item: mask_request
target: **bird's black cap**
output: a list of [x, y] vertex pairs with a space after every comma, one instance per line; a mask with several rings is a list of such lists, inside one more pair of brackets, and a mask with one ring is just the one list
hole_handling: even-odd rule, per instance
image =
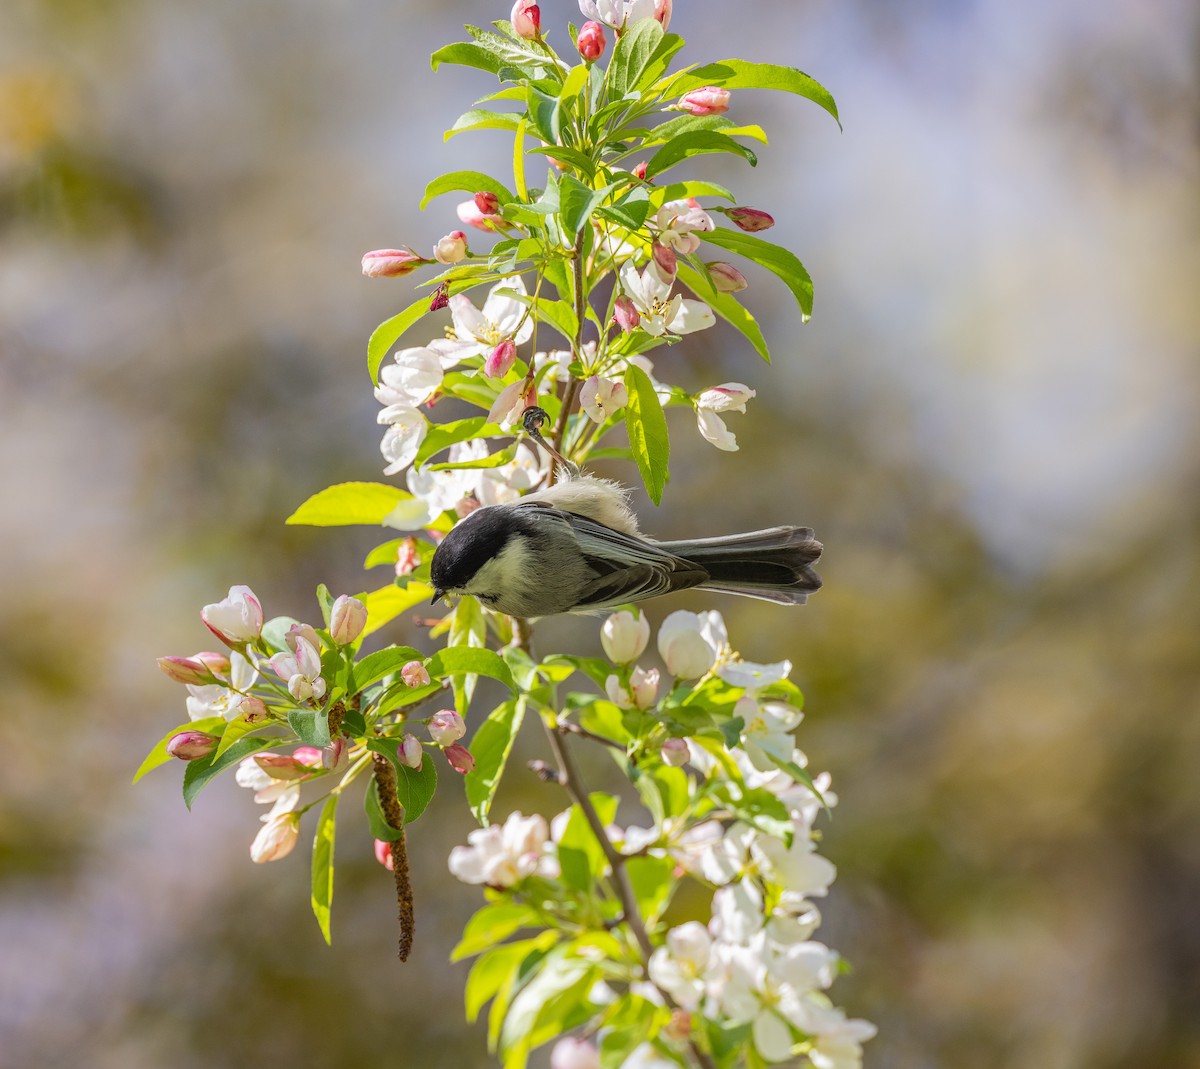
[[480, 508], [454, 527], [438, 545], [431, 562], [431, 581], [439, 597], [445, 591], [466, 587], [484, 564], [502, 551], [515, 529], [511, 510], [502, 506]]

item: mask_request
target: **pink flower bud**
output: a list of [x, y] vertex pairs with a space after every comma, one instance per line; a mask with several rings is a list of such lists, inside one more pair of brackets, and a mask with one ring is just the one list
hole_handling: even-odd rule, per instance
[[440, 239], [436, 244], [433, 251], [434, 259], [443, 264], [448, 265], [457, 264], [468, 255], [466, 235], [461, 229], [451, 232]]
[[692, 1016], [687, 1010], [677, 1009], [672, 1014], [669, 1022], [663, 1029], [663, 1033], [675, 1043], [683, 1043], [690, 1037], [692, 1026]]
[[424, 259], [409, 249], [381, 249], [368, 252], [362, 258], [362, 272], [367, 277], [400, 277], [409, 274], [418, 267], [430, 261]]
[[367, 609], [362, 601], [347, 595], [340, 595], [331, 606], [329, 628], [332, 639], [339, 646], [347, 645], [359, 637], [367, 623]]
[[656, 703], [659, 683], [659, 671], [655, 668], [647, 670], [638, 667], [633, 670], [630, 677], [630, 689], [633, 702], [638, 709], [646, 710]]
[[492, 378], [502, 378], [512, 367], [516, 359], [517, 353], [515, 342], [510, 338], [506, 338], [495, 347], [485, 360], [483, 371], [486, 376]]
[[664, 31], [668, 30], [673, 10], [673, 0], [655, 0], [654, 5], [654, 16], [660, 23]]
[[578, 49], [583, 59], [588, 63], [593, 63], [601, 57], [607, 44], [603, 26], [599, 23], [594, 21], [588, 21], [580, 29], [577, 40]]
[[219, 639], [233, 649], [259, 638], [263, 624], [263, 613], [260, 602], [247, 585], [231, 586], [226, 598], [220, 602], [204, 606], [201, 612], [201, 618], [207, 628]]
[[439, 286], [430, 302], [429, 309], [431, 313], [447, 307], [449, 303], [448, 284], [444, 282]]
[[769, 229], [774, 226], [775, 221], [771, 215], [764, 211], [749, 207], [736, 207], [726, 211], [726, 215], [742, 230], [748, 232], [756, 232]]
[[708, 86], [691, 91], [684, 95], [675, 107], [696, 116], [702, 116], [720, 114], [728, 110], [730, 94], [727, 90], [712, 86]]
[[656, 242], [652, 246], [652, 253], [653, 261], [666, 281], [670, 281], [675, 277], [677, 270], [677, 257], [673, 248]]
[[284, 812], [268, 819], [254, 840], [250, 848], [251, 858], [256, 863], [264, 863], [278, 860], [288, 855], [295, 847], [298, 837], [300, 814], [292, 812]]
[[397, 550], [397, 558], [395, 566], [395, 573], [398, 578], [409, 574], [414, 571], [420, 562], [420, 558], [415, 537], [409, 537], [402, 541]]
[[601, 633], [601, 643], [605, 653], [614, 664], [627, 664], [637, 659], [646, 649], [650, 636], [650, 622], [642, 612], [622, 610], [608, 616], [603, 623]]
[[629, 333], [640, 324], [641, 317], [631, 299], [626, 295], [620, 295], [614, 303], [614, 314], [613, 319], [624, 333]]
[[444, 749], [455, 743], [466, 734], [465, 723], [460, 715], [452, 710], [443, 710], [434, 714], [429, 721], [428, 730], [434, 742]]
[[310, 746], [300, 746], [293, 751], [292, 757], [295, 763], [309, 769], [315, 769], [323, 767], [323, 750]]
[[540, 8], [531, 0], [517, 0], [513, 7], [510, 20], [517, 35], [528, 40], [538, 40], [540, 36]]
[[420, 770], [423, 759], [423, 747], [420, 741], [413, 734], [405, 734], [398, 748], [398, 756], [403, 764], [416, 770]]
[[401, 670], [401, 676], [404, 682], [408, 687], [413, 688], [428, 686], [431, 681], [429, 673], [422, 663], [414, 660], [406, 663]]
[[[307, 774], [308, 768], [291, 756], [270, 753], [272, 754], [259, 754], [254, 757], [254, 763], [264, 772], [274, 780], [283, 781], [300, 779]], [[318, 756], [319, 764], [319, 751], [315, 751]]]
[[499, 213], [500, 205], [498, 196], [496, 193], [488, 191], [475, 192], [473, 198], [475, 206], [480, 214], [486, 216], [493, 216]]
[[714, 288], [720, 293], [735, 293], [747, 289], [748, 283], [744, 275], [734, 265], [724, 262], [713, 262], [706, 265], [712, 278]]
[[460, 773], [465, 774], [473, 770], [475, 762], [473, 757], [467, 748], [457, 743], [446, 748], [444, 752], [451, 766]]
[[331, 745], [321, 749], [321, 767], [327, 770], [332, 770], [337, 768], [344, 758], [349, 744], [347, 739], [341, 735], [332, 740]]
[[550, 1063], [551, 1069], [600, 1069], [601, 1064], [599, 1054], [596, 1047], [586, 1040], [573, 1037], [565, 1037], [558, 1042], [552, 1050]]
[[248, 723], [255, 723], [269, 718], [269, 712], [263, 700], [253, 695], [245, 695], [240, 700], [237, 707], [239, 716], [243, 717]]
[[176, 656], [159, 657], [157, 662], [161, 670], [173, 681], [185, 684], [198, 685], [212, 684], [217, 671], [229, 672], [230, 662], [224, 655], [203, 653], [188, 658]]
[[686, 741], [681, 738], [668, 738], [661, 747], [661, 755], [664, 762], [671, 767], [680, 767], [688, 761], [690, 755]]
[[171, 756], [184, 761], [190, 761], [205, 757], [212, 753], [217, 747], [220, 741], [218, 737], [201, 731], [184, 731], [173, 736], [166, 745], [166, 752]]
[[392, 856], [390, 843], [384, 840], [374, 839], [374, 853], [378, 862], [390, 871], [394, 871], [394, 865]]
[[646, 177], [647, 165], [647, 161], [643, 161], [634, 168], [632, 172], [634, 176], [643, 181], [648, 181]]
[[298, 623], [290, 626], [284, 637], [285, 645], [295, 655], [298, 647], [298, 640], [302, 639], [310, 645], [314, 651], [319, 651], [322, 647], [322, 643], [315, 629], [310, 624]]

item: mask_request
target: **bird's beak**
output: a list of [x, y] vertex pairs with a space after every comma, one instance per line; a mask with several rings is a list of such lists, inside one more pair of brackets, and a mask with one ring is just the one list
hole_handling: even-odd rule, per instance
[[434, 594], [429, 605], [435, 606], [444, 598], [445, 592], [441, 590], [435, 590]]

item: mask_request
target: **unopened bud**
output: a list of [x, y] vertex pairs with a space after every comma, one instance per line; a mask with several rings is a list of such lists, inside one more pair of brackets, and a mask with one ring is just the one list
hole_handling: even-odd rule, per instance
[[310, 624], [298, 623], [290, 626], [284, 637], [285, 644], [294, 655], [298, 649], [298, 640], [303, 639], [315, 651], [319, 651], [322, 647], [321, 641], [315, 629]]
[[423, 760], [423, 747], [419, 739], [411, 734], [406, 734], [398, 747], [398, 756], [403, 764], [416, 770], [420, 770]]
[[395, 566], [395, 573], [398, 578], [409, 574], [414, 571], [420, 562], [420, 558], [415, 537], [404, 538], [397, 550], [397, 558]]
[[377, 861], [390, 871], [393, 871], [394, 867], [390, 843], [384, 840], [374, 839], [374, 853]]
[[181, 732], [173, 736], [166, 745], [166, 752], [171, 756], [180, 760], [189, 761], [196, 760], [208, 756], [216, 749], [220, 741], [219, 737], [203, 732], [194, 730]]
[[633, 670], [630, 677], [630, 691], [633, 702], [638, 709], [645, 710], [654, 705], [657, 699], [659, 680], [659, 671], [655, 667], [647, 670], [638, 667]]
[[640, 324], [641, 318], [631, 299], [626, 295], [622, 295], [614, 302], [614, 314], [613, 319], [624, 333], [629, 333]]
[[344, 736], [340, 735], [332, 740], [331, 744], [321, 750], [321, 767], [327, 770], [332, 770], [337, 768], [344, 758], [349, 742]]
[[512, 338], [506, 338], [495, 347], [485, 360], [483, 368], [484, 374], [490, 378], [503, 378], [512, 367], [515, 362], [517, 354], [516, 346]]
[[220, 654], [199, 653], [191, 657], [169, 656], [158, 658], [157, 662], [160, 668], [169, 678], [178, 683], [196, 685], [212, 684], [218, 670], [228, 674], [230, 667], [229, 659]]
[[652, 246], [652, 253], [653, 261], [666, 281], [669, 281], [675, 277], [677, 270], [677, 257], [673, 248], [656, 242]]
[[517, 35], [528, 40], [538, 40], [540, 36], [540, 10], [537, 4], [530, 0], [517, 0], [512, 9], [511, 16], [511, 22]]
[[654, 0], [654, 16], [660, 23], [664, 31], [668, 30], [673, 10], [673, 0]]
[[725, 212], [726, 216], [745, 232], [756, 232], [770, 229], [776, 222], [768, 212], [749, 207], [736, 207]]
[[481, 191], [474, 194], [474, 202], [475, 206], [482, 215], [489, 216], [498, 214], [500, 207], [499, 199], [496, 193], [488, 191]]
[[634, 176], [643, 181], [647, 181], [646, 177], [647, 165], [647, 161], [643, 161], [634, 168], [632, 172]]
[[594, 63], [603, 53], [607, 44], [603, 26], [599, 22], [589, 21], [584, 24], [578, 34], [577, 43], [578, 49], [583, 59], [588, 63]]
[[[478, 198], [483, 196], [496, 199], [494, 194], [476, 194], [476, 199], [462, 202], [456, 207], [456, 213], [462, 222], [475, 228], [489, 232], [494, 232], [507, 229], [509, 225], [497, 212], [483, 212], [478, 206]], [[498, 210], [498, 199], [496, 201]]]
[[418, 267], [429, 262], [409, 249], [380, 249], [366, 253], [362, 258], [362, 272], [367, 277], [399, 277], [409, 274]]
[[261, 698], [253, 695], [244, 695], [237, 704], [238, 715], [245, 719], [249, 723], [256, 723], [268, 719], [269, 713], [266, 705]]
[[663, 743], [661, 750], [661, 755], [664, 762], [671, 767], [681, 767], [689, 760], [689, 750], [686, 742], [681, 738], [670, 738]]
[[673, 1041], [679, 1043], [685, 1042], [691, 1034], [692, 1022], [692, 1016], [687, 1010], [677, 1009], [672, 1014], [670, 1020], [663, 1029], [663, 1034]]
[[467, 748], [457, 743], [446, 748], [444, 752], [451, 766], [460, 773], [465, 774], [473, 770], [475, 762], [473, 757]]
[[433, 740], [438, 746], [445, 748], [455, 743], [466, 734], [465, 723], [460, 715], [452, 710], [443, 710], [434, 714], [431, 718], [428, 727], [429, 732]]
[[285, 812], [270, 818], [259, 832], [249, 849], [254, 863], [264, 863], [278, 860], [288, 855], [295, 847], [298, 837], [300, 814], [293, 812]]
[[[264, 772], [274, 780], [286, 781], [299, 779], [306, 775], [308, 771], [306, 766], [291, 756], [279, 754], [259, 754], [254, 757], [254, 763]], [[318, 756], [319, 764], [319, 751], [315, 751]]]
[[299, 765], [309, 769], [315, 769], [323, 767], [323, 751], [313, 746], [300, 746], [293, 751], [293, 760]]
[[730, 96], [729, 91], [713, 86], [707, 86], [692, 91], [684, 95], [675, 107], [679, 110], [685, 111], [693, 115], [702, 116], [720, 114], [728, 111]]
[[601, 628], [601, 643], [605, 653], [614, 664], [627, 664], [637, 659], [646, 649], [650, 636], [650, 625], [648, 619], [642, 612], [624, 610], [608, 615]]
[[259, 638], [264, 620], [261, 604], [250, 588], [243, 585], [236, 585], [231, 587], [226, 598], [220, 602], [207, 605], [201, 610], [201, 620], [212, 633], [230, 648], [236, 648]]
[[434, 259], [445, 265], [457, 264], [467, 256], [467, 242], [465, 233], [459, 229], [451, 232], [440, 239], [436, 244], [433, 251]]
[[734, 265], [724, 262], [713, 262], [706, 265], [712, 279], [714, 287], [720, 293], [735, 293], [747, 289], [748, 283], [744, 275]]
[[331, 606], [329, 628], [332, 639], [339, 646], [347, 645], [359, 637], [367, 624], [367, 609], [364, 603], [358, 599], [347, 595], [340, 595]]
[[428, 686], [431, 681], [429, 673], [422, 663], [414, 660], [406, 663], [401, 670], [401, 678], [408, 687], [413, 688]]

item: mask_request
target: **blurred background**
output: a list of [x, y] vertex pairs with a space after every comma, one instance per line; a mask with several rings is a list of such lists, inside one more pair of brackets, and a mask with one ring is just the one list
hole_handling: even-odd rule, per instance
[[[676, 413], [673, 479], [660, 514], [645, 506], [643, 526], [662, 537], [800, 520], [826, 541], [825, 590], [803, 611], [723, 601], [735, 645], [755, 661], [791, 657], [809, 710], [798, 740], [842, 796], [822, 849], [840, 868], [821, 934], [854, 964], [834, 995], [881, 1027], [866, 1056], [869, 1069], [1176, 1069], [1200, 1066], [1200, 438], [1197, 8], [1183, 0], [1039, 4], [992, 0], [677, 0], [674, 22], [693, 62], [736, 56], [800, 66], [835, 92], [845, 131], [808, 102], [758, 92], [736, 95], [733, 117], [761, 122], [773, 136], [757, 172], [714, 157], [709, 173], [779, 219], [773, 238], [798, 251], [816, 280], [816, 315], [805, 327], [783, 286], [755, 271], [748, 299], [777, 355], [768, 369], [733, 332], [713, 331], [661, 356], [662, 377], [694, 389], [738, 379], [760, 390], [747, 415], [730, 418], [743, 450], [718, 454]], [[229, 779], [185, 811], [174, 766], [128, 786], [142, 754], [183, 715], [183, 696], [152, 659], [211, 646], [196, 613], [235, 582], [253, 585], [270, 613], [312, 618], [316, 582], [351, 593], [386, 581], [359, 568], [378, 531], [285, 529], [281, 520], [310, 493], [335, 480], [380, 478], [379, 434], [363, 356], [369, 331], [411, 300], [411, 280], [363, 280], [357, 260], [370, 247], [430, 244], [456, 224], [451, 197], [415, 211], [425, 181], [455, 167], [507, 168], [503, 137], [440, 135], [493, 81], [478, 71], [428, 69], [428, 54], [468, 23], [507, 17], [508, 6], [468, 0], [5, 0], [0, 13], [0, 571], [6, 610], [0, 618], [0, 1065], [24, 1067], [488, 1066], [482, 1034], [462, 1024], [463, 967], [445, 960], [479, 894], [448, 878], [444, 857], [471, 825], [453, 781], [410, 835], [420, 925], [413, 960], [397, 963], [391, 882], [352, 820], [339, 835], [333, 949], [325, 948], [308, 910], [307, 843], [278, 865], [252, 866], [246, 852], [260, 812]], [[562, 801], [518, 771], [496, 808], [555, 811]], [[543, 20], [561, 44], [574, 2], [543, 0]], [[572, 649], [597, 648], [595, 621], [555, 632]], [[650, 614], [715, 604], [681, 597]], [[530, 730], [521, 757], [545, 756]], [[424, 641], [407, 623], [388, 637]]]

